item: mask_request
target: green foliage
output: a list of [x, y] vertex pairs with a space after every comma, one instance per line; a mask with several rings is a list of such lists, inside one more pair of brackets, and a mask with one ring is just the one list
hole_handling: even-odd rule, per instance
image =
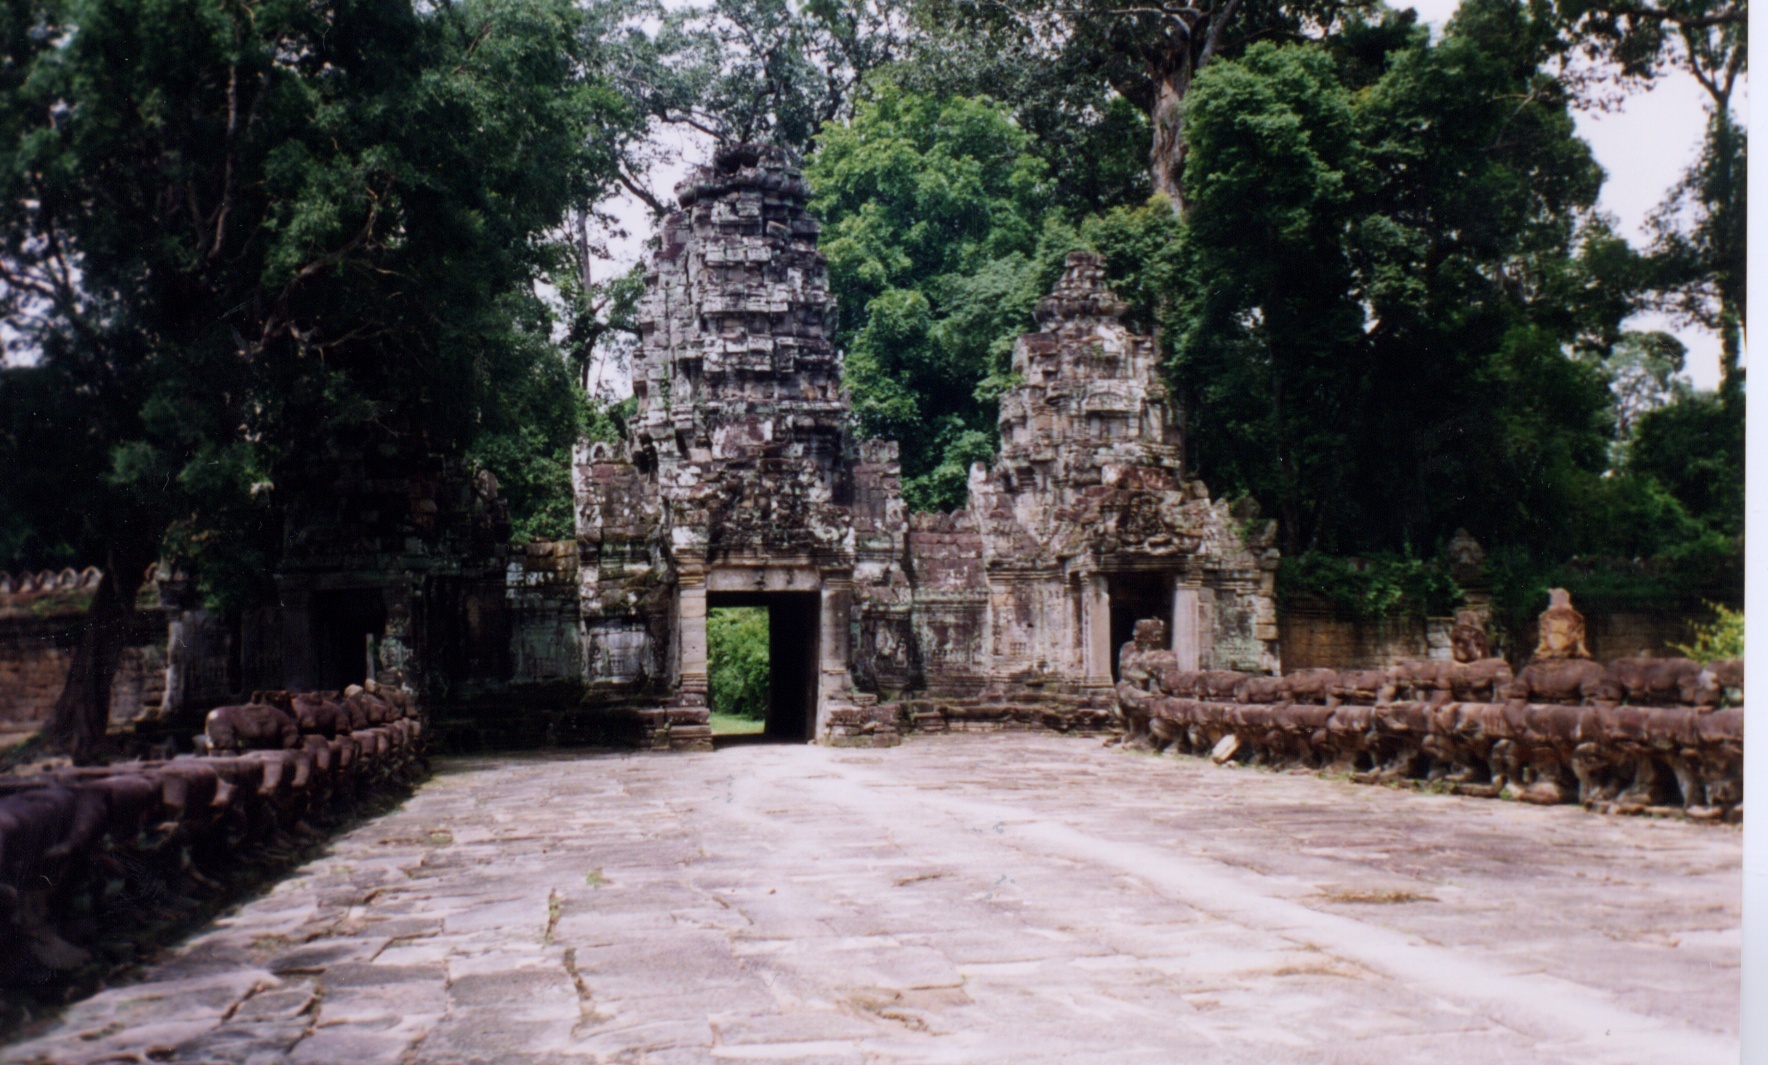
[[[1148, 152], [1150, 125], [1145, 111], [1115, 92], [1096, 69], [1096, 58], [1076, 49], [1051, 53], [1018, 34], [947, 23], [909, 40], [905, 58], [889, 68], [889, 76], [904, 90], [927, 98], [989, 97], [1008, 107], [1014, 123], [1032, 136], [1027, 149], [1045, 165], [1052, 205], [1070, 217], [1143, 203], [1151, 192]], [[924, 14], [927, 5], [915, 5]]]
[[1494, 621], [1501, 631], [1525, 633], [1548, 603], [1549, 588], [1566, 587], [1582, 610], [1656, 613], [1662, 615], [1687, 616], [1692, 605], [1705, 600], [1740, 596], [1743, 583], [1743, 558], [1734, 541], [1708, 532], [1654, 557], [1595, 555], [1556, 559], [1526, 545], [1501, 545], [1488, 556], [1486, 574], [1492, 584]]
[[1375, 619], [1400, 613], [1413, 613], [1438, 616], [1449, 614], [1463, 600], [1463, 593], [1441, 562], [1387, 555], [1364, 558], [1342, 558], [1311, 553], [1283, 559], [1278, 575], [1279, 596], [1286, 599], [1307, 595], [1322, 599], [1352, 616]]
[[1029, 136], [1011, 122], [1004, 109], [986, 99], [921, 97], [884, 82], [848, 123], [825, 127], [806, 173], [816, 194], [810, 207], [825, 223], [821, 246], [829, 261], [832, 289], [843, 311], [840, 341], [846, 349], [846, 379], [861, 434], [895, 439], [901, 443], [905, 496], [916, 510], [961, 507], [969, 463], [993, 455], [998, 389], [1008, 367], [1012, 339], [1030, 326], [1032, 308], [1054, 278], [1051, 246], [1066, 248], [1073, 238], [1048, 214], [1042, 163], [1029, 153]]
[[632, 120], [621, 100], [592, 73], [580, 12], [562, 0], [474, 0], [436, 7], [350, 0], [241, 6], [197, 0], [29, 0], [0, 25], [9, 73], [0, 78], [0, 226], [8, 317], [40, 356], [39, 383], [84, 442], [51, 496], [9, 477], [5, 490], [41, 542], [61, 541], [71, 553], [135, 572], [164, 545], [189, 556], [212, 595], [228, 600], [261, 585], [280, 540], [280, 508], [298, 494], [328, 492], [341, 454], [460, 456], [483, 435], [487, 453], [554, 442], [572, 416], [551, 342], [550, 318], [531, 286], [557, 256], [541, 235], [612, 178], [612, 130]]
[[1573, 130], [1563, 90], [1541, 70], [1543, 30], [1512, 0], [1471, 0], [1437, 43], [1403, 23], [1364, 36], [1353, 56], [1315, 45], [1255, 44], [1238, 60], [1215, 63], [1200, 74], [1188, 101], [1187, 219], [1170, 328], [1175, 342], [1174, 376], [1189, 412], [1190, 454], [1206, 480], [1221, 494], [1249, 493], [1279, 520], [1285, 554], [1429, 551], [1462, 526], [1486, 543], [1531, 542], [1562, 556], [1578, 548], [1576, 519], [1567, 503], [1606, 469], [1612, 421], [1603, 375], [1566, 351], [1615, 335], [1623, 308], [1580, 298], [1592, 279], [1585, 252], [1612, 248], [1604, 233], [1577, 228], [1594, 201], [1602, 174]]
[[1742, 659], [1744, 652], [1744, 613], [1740, 610], [1733, 610], [1722, 604], [1710, 602], [1706, 604], [1714, 613], [1713, 621], [1693, 624], [1694, 643], [1673, 645], [1673, 649], [1687, 657], [1702, 663], [1725, 659]]
[[493, 473], [510, 510], [512, 543], [569, 539], [575, 532], [572, 460], [577, 440], [616, 442], [624, 438], [626, 421], [637, 405], [632, 396], [618, 402], [590, 395], [577, 388], [556, 354], [541, 354], [533, 364], [534, 372], [520, 383], [528, 392], [506, 396], [504, 408], [525, 415], [497, 431], [483, 430], [468, 453], [474, 464]]
[[1683, 375], [1686, 352], [1684, 345], [1673, 335], [1661, 332], [1626, 332], [1598, 362], [1611, 394], [1616, 423], [1612, 465], [1619, 466], [1625, 462], [1627, 448], [1636, 433], [1640, 419], [1649, 412], [1688, 397], [1693, 391]]
[[1742, 402], [1727, 402], [1722, 395], [1694, 394], [1646, 413], [1639, 420], [1627, 457], [1627, 470], [1634, 475], [1651, 478], [1680, 503], [1687, 513], [1705, 526], [1727, 537], [1742, 536], [1744, 524], [1744, 411]]
[[768, 710], [770, 686], [769, 659], [769, 619], [766, 607], [724, 607], [708, 610], [707, 625], [709, 702], [714, 713], [758, 720], [766, 719]]
[[[662, 4], [652, 0], [596, 0], [585, 37], [595, 43], [603, 64], [639, 113], [660, 124], [690, 130], [725, 143], [773, 143], [803, 154], [823, 124], [850, 115], [859, 82], [868, 72], [889, 62], [899, 46], [900, 12], [892, 0], [713, 0], [703, 5]], [[629, 162], [640, 168], [657, 154], [653, 148], [634, 151]], [[666, 213], [668, 206], [647, 191], [639, 193], [658, 215]]]
[[78, 411], [85, 398], [69, 390], [64, 379], [46, 368], [32, 367], [0, 371], [0, 477], [0, 568], [30, 571], [84, 561], [99, 535], [94, 508], [108, 462], [101, 445], [80, 427], [85, 420]]
[[709, 724], [714, 736], [752, 735], [762, 734], [765, 730], [765, 721], [760, 719], [726, 714], [714, 711], [709, 716]]
[[1654, 285], [1662, 295], [1664, 304], [1685, 320], [1695, 322], [1718, 334], [1721, 340], [1721, 395], [1728, 404], [1741, 405], [1745, 375], [1742, 365], [1743, 332], [1747, 322], [1747, 133], [1728, 113], [1728, 89], [1711, 109], [1701, 154], [1650, 220], [1654, 235], [1651, 261]]
[[[1000, 79], [979, 88], [1004, 99], [1033, 101], [1020, 115], [1042, 135], [1052, 112], [1069, 120], [1083, 135], [1058, 138], [1075, 147], [1087, 146], [1109, 112], [1103, 89], [1139, 113], [1147, 178], [1142, 187], [1177, 205], [1187, 195], [1180, 188], [1187, 146], [1188, 96], [1196, 76], [1221, 59], [1238, 55], [1251, 41], [1295, 40], [1331, 32], [1347, 14], [1375, 6], [1366, 0], [1203, 0], [1181, 6], [1129, 5], [1103, 0], [919, 0], [911, 8], [935, 45], [912, 53], [909, 61], [920, 64], [955, 50], [969, 59], [965, 65]], [[1088, 204], [1095, 209], [1126, 205], [1136, 199], [1127, 197]], [[1074, 151], [1058, 149], [1060, 156], [1074, 157]], [[1116, 162], [1116, 151], [1103, 156]]]
[[1081, 242], [1103, 256], [1113, 291], [1131, 305], [1130, 319], [1133, 327], [1156, 333], [1164, 323], [1161, 318], [1181, 280], [1181, 240], [1184, 225], [1163, 200], [1153, 199], [1134, 207], [1120, 207], [1083, 220], [1080, 231]]

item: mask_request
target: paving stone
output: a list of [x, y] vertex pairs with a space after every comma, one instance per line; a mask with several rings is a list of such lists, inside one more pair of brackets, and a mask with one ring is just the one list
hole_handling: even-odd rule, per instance
[[[865, 760], [819, 747], [754, 747], [635, 760], [551, 755], [452, 760], [402, 808], [335, 841], [330, 853], [172, 952], [139, 979], [74, 1005], [42, 1036], [0, 1050], [0, 1061], [92, 1065], [101, 1061], [384, 1063], [661, 1063], [732, 1061], [915, 1063], [1206, 1063], [1301, 1061], [1359, 1065], [1486, 1060], [1526, 1063], [1735, 1062], [1738, 1053], [1741, 835], [1734, 827], [1606, 817], [1565, 809], [1435, 796], [1108, 750], [1086, 741], [1028, 734], [924, 737]], [[367, 857], [446, 825], [458, 843], [418, 881], [339, 892], [340, 879], [381, 877]], [[501, 858], [498, 834], [533, 835], [520, 862]]]

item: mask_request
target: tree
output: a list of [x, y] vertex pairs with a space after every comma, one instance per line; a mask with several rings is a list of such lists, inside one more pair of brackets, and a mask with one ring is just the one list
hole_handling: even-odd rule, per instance
[[1744, 405], [1711, 393], [1690, 394], [1641, 416], [1628, 450], [1626, 469], [1633, 474], [1653, 478], [1694, 517], [1724, 537], [1741, 537], [1744, 530]]
[[1679, 317], [1717, 333], [1721, 342], [1721, 397], [1729, 404], [1741, 405], [1745, 378], [1741, 363], [1747, 316], [1747, 135], [1724, 107], [1711, 108], [1701, 154], [1649, 221], [1654, 234], [1653, 258], [1664, 306]]
[[1612, 393], [1615, 418], [1615, 466], [1623, 465], [1627, 446], [1632, 440], [1642, 419], [1651, 412], [1688, 397], [1693, 390], [1682, 376], [1687, 349], [1672, 335], [1661, 332], [1626, 333], [1599, 363]]
[[983, 27], [944, 23], [933, 30], [908, 37], [901, 60], [889, 66], [888, 77], [903, 90], [925, 97], [988, 97], [1007, 109], [1015, 125], [1030, 135], [1029, 151], [1044, 163], [1054, 205], [1072, 219], [1117, 207], [1143, 204], [1152, 192], [1148, 159], [1149, 123], [1145, 112], [1116, 93], [1096, 69], [1096, 58], [1078, 49], [1050, 50], [1021, 34]]
[[1183, 175], [1189, 142], [1185, 134], [1187, 99], [1196, 77], [1214, 61], [1236, 55], [1255, 40], [1300, 38], [1323, 33], [1348, 11], [1376, 6], [1356, 0], [1218, 0], [1125, 4], [1112, 0], [921, 0], [915, 10], [924, 24], [986, 30], [988, 36], [1005, 38], [1024, 51], [1048, 55], [1052, 63], [1077, 68], [1104, 82], [1146, 116], [1150, 140], [1147, 164], [1152, 189], [1181, 211], [1187, 203]]
[[[542, 235], [612, 176], [618, 136], [632, 121], [622, 102], [590, 69], [577, 10], [561, 0], [467, 0], [426, 10], [371, 0], [236, 5], [207, 0], [27, 0], [5, 8], [0, 81], [0, 297], [39, 357], [41, 374], [103, 468], [79, 470], [64, 499], [91, 499], [75, 550], [106, 570], [48, 735], [60, 747], [89, 758], [102, 737], [117, 643], [147, 566], [173, 538], [213, 584], [239, 540], [223, 533], [229, 515], [261, 513], [298, 486], [323, 483], [327, 457], [344, 439], [405, 453], [463, 454], [483, 425], [510, 418], [503, 383], [537, 371], [550, 325], [531, 285], [553, 255]], [[28, 504], [52, 515], [60, 499], [33, 497]]]
[[707, 624], [709, 701], [713, 712], [760, 720], [766, 719], [770, 699], [769, 614], [765, 607], [726, 607], [709, 610]]
[[[672, 7], [653, 0], [597, 0], [583, 32], [597, 54], [596, 63], [645, 121], [642, 133], [674, 127], [719, 144], [771, 143], [805, 155], [821, 125], [850, 116], [865, 75], [892, 62], [901, 44], [903, 19], [890, 0], [714, 0], [705, 6]], [[620, 183], [659, 217], [670, 210], [665, 196], [649, 187], [645, 171], [671, 154], [652, 137], [651, 143], [626, 145]]]
[[998, 396], [1013, 338], [1030, 326], [1032, 307], [1054, 277], [1048, 241], [1065, 239], [1043, 207], [1047, 185], [1026, 133], [1013, 124], [1002, 107], [986, 99], [924, 97], [881, 83], [849, 123], [826, 126], [805, 174], [815, 192], [810, 208], [825, 224], [821, 247], [829, 260], [831, 290], [843, 311], [839, 339], [846, 352], [845, 377], [861, 432], [901, 442], [905, 498], [913, 509], [948, 509], [963, 504], [968, 465], [994, 455]]
[[1172, 314], [1176, 380], [1191, 395], [1190, 452], [1217, 492], [1249, 493], [1280, 520], [1285, 553], [1430, 550], [1459, 525], [1489, 543], [1530, 542], [1554, 552], [1575, 549], [1577, 494], [1605, 469], [1612, 424], [1605, 384], [1596, 368], [1567, 357], [1568, 347], [1606, 344], [1626, 308], [1580, 297], [1611, 238], [1579, 225], [1594, 202], [1602, 174], [1573, 133], [1565, 89], [1541, 69], [1552, 36], [1516, 2], [1469, 0], [1437, 43], [1391, 20], [1347, 35], [1359, 48], [1262, 44], [1201, 74], [1191, 96], [1181, 297]]
[[1722, 391], [1728, 402], [1739, 402], [1742, 392], [1741, 353], [1746, 320], [1746, 135], [1732, 114], [1730, 101], [1748, 66], [1748, 0], [1673, 0], [1645, 3], [1634, 0], [1559, 0], [1552, 14], [1562, 27], [1561, 47], [1591, 60], [1595, 71], [1628, 83], [1646, 83], [1674, 69], [1691, 75], [1708, 95], [1708, 123], [1700, 155], [1651, 220], [1657, 288], [1664, 308], [1719, 335], [1721, 341]]

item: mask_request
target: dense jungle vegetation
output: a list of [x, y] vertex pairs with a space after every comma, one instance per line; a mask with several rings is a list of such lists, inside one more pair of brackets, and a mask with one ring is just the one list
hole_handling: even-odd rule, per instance
[[[520, 539], [568, 535], [570, 442], [622, 431], [623, 406], [570, 387], [629, 343], [638, 275], [607, 266], [615, 197], [668, 207], [655, 179], [664, 132], [784, 144], [805, 156], [830, 262], [858, 431], [902, 441], [906, 496], [920, 510], [962, 505], [967, 467], [994, 453], [995, 397], [1010, 384], [1009, 347], [1071, 248], [1099, 250], [1141, 324], [1156, 334], [1187, 425], [1190, 462], [1216, 495], [1244, 500], [1279, 523], [1286, 587], [1375, 613], [1449, 594], [1440, 554], [1458, 526], [1486, 545], [1506, 608], [1529, 611], [1550, 580], [1618, 598], [1728, 597], [1741, 587], [1745, 140], [1730, 100], [1746, 64], [1746, 0], [1468, 0], [1440, 35], [1375, 0], [1211, 0], [1126, 6], [1095, 0], [734, 0], [678, 10], [647, 0], [0, 0], [0, 292], [10, 364], [0, 376], [0, 568], [100, 564], [94, 632], [129, 610], [148, 562], [176, 557], [223, 608], [269, 595], [287, 498], [344, 447], [454, 456], [496, 474]], [[1594, 209], [1603, 176], [1571, 120], [1673, 70], [1692, 73], [1710, 97], [1704, 145], [1636, 248]], [[1714, 394], [1690, 391], [1674, 337], [1627, 330], [1629, 315], [1663, 308], [1722, 337], [1725, 376]]]

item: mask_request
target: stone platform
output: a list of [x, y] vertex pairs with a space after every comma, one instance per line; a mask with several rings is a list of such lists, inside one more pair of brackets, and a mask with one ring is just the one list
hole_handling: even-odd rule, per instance
[[915, 736], [893, 751], [750, 745], [702, 755], [557, 754], [451, 760], [400, 809], [339, 839], [330, 853], [169, 955], [139, 980], [74, 1006], [48, 1030], [0, 1051], [0, 1062], [113, 1062], [1116, 1062], [1734, 1062], [1738, 1054], [1741, 840], [1738, 828], [1445, 796], [1102, 748], [1095, 740], [1027, 734]]

